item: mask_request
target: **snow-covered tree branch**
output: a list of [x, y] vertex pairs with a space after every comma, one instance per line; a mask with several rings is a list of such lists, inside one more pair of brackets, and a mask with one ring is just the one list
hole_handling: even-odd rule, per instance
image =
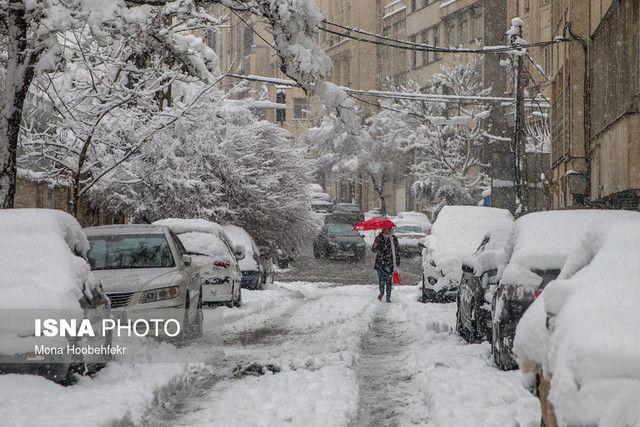
[[[0, 106], [0, 205], [5, 208], [13, 206], [16, 176], [16, 156], [24, 105], [34, 77], [58, 70], [63, 60], [69, 33], [89, 35], [84, 39], [103, 47], [110, 45], [117, 46], [127, 39], [139, 39], [149, 50], [137, 52], [130, 60], [144, 62], [144, 53], [166, 57], [167, 65], [179, 63], [184, 72], [210, 84], [219, 76], [218, 59], [214, 52], [180, 29], [215, 26], [217, 20], [206, 12], [206, 6], [219, 3], [235, 10], [249, 11], [265, 18], [269, 23], [282, 64], [283, 71], [307, 90], [313, 89], [313, 83], [327, 75], [332, 63], [315, 42], [318, 24], [322, 18], [313, 0], [272, 0], [268, 1], [250, 0], [213, 0], [197, 2], [190, 0], [164, 1], [158, 0], [138, 0], [125, 3], [113, 0], [99, 2], [84, 0], [69, 2], [54, 0], [43, 2], [25, 2], [17, 0], [1, 0], [0, 5], [4, 19], [0, 26], [3, 65]], [[339, 90], [326, 91], [325, 99], [336, 94]], [[160, 90], [159, 86], [150, 86], [147, 90]]]

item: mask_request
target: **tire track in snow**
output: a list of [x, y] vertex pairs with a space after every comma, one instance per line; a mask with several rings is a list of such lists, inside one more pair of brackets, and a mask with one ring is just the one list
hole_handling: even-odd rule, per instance
[[368, 331], [361, 339], [361, 352], [356, 369], [359, 383], [359, 401], [358, 418], [352, 425], [366, 427], [375, 426], [430, 425], [427, 406], [416, 393], [416, 385], [411, 385], [412, 373], [404, 369], [406, 354], [401, 350], [411, 343], [411, 339], [404, 332], [403, 323], [388, 319], [388, 310], [392, 307], [382, 302], [376, 310]]
[[[185, 414], [196, 412], [206, 405], [205, 398], [215, 386], [222, 389], [230, 387], [236, 378], [233, 370], [239, 366], [246, 366], [254, 362], [251, 353], [255, 354], [262, 345], [276, 345], [280, 342], [286, 340], [290, 332], [287, 328], [282, 327], [283, 319], [288, 319], [314, 299], [301, 298], [287, 301], [260, 314], [264, 318], [259, 328], [245, 327], [237, 328], [237, 325], [225, 330], [222, 338], [225, 346], [243, 346], [251, 344], [253, 348], [249, 354], [240, 355], [236, 353], [207, 362], [205, 368], [171, 390], [164, 390], [157, 398], [155, 405], [149, 409], [139, 422], [134, 422], [128, 417], [122, 420], [117, 426], [131, 426], [166, 427], [179, 425]], [[203, 339], [195, 340], [191, 345], [206, 347], [209, 343], [205, 336]]]

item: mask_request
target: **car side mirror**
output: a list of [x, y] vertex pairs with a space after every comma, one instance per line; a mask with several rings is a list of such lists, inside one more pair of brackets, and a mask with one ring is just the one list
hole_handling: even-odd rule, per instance
[[474, 273], [474, 268], [466, 264], [463, 264], [462, 267], [462, 271], [466, 273]]
[[418, 243], [418, 247], [423, 248], [421, 249], [426, 249], [426, 245], [424, 243], [420, 242]]
[[237, 261], [242, 260], [245, 258], [245, 251], [243, 247], [241, 246], [236, 246], [234, 249], [234, 255]]
[[181, 260], [182, 258], [182, 262], [187, 266], [190, 266], [192, 263], [192, 258], [190, 255], [184, 254], [183, 253]]

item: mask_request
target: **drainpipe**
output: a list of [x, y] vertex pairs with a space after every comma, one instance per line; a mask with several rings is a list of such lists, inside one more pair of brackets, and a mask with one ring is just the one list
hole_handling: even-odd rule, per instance
[[591, 204], [591, 150], [590, 137], [591, 121], [590, 108], [591, 90], [589, 81], [590, 75], [589, 71], [588, 48], [587, 42], [581, 37], [572, 32], [572, 22], [566, 22], [564, 28], [566, 34], [567, 31], [572, 39], [579, 42], [582, 46], [584, 51], [584, 82], [583, 105], [584, 135], [585, 165], [586, 169], [585, 173], [586, 185], [586, 191], [584, 204]]

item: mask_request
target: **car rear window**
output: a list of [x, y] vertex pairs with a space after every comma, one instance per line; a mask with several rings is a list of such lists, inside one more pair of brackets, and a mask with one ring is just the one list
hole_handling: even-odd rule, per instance
[[174, 267], [175, 263], [166, 239], [163, 234], [134, 234], [130, 235], [120, 235], [88, 236], [91, 247], [87, 256], [92, 269], [96, 270], [119, 269], [148, 268], [165, 268]]

